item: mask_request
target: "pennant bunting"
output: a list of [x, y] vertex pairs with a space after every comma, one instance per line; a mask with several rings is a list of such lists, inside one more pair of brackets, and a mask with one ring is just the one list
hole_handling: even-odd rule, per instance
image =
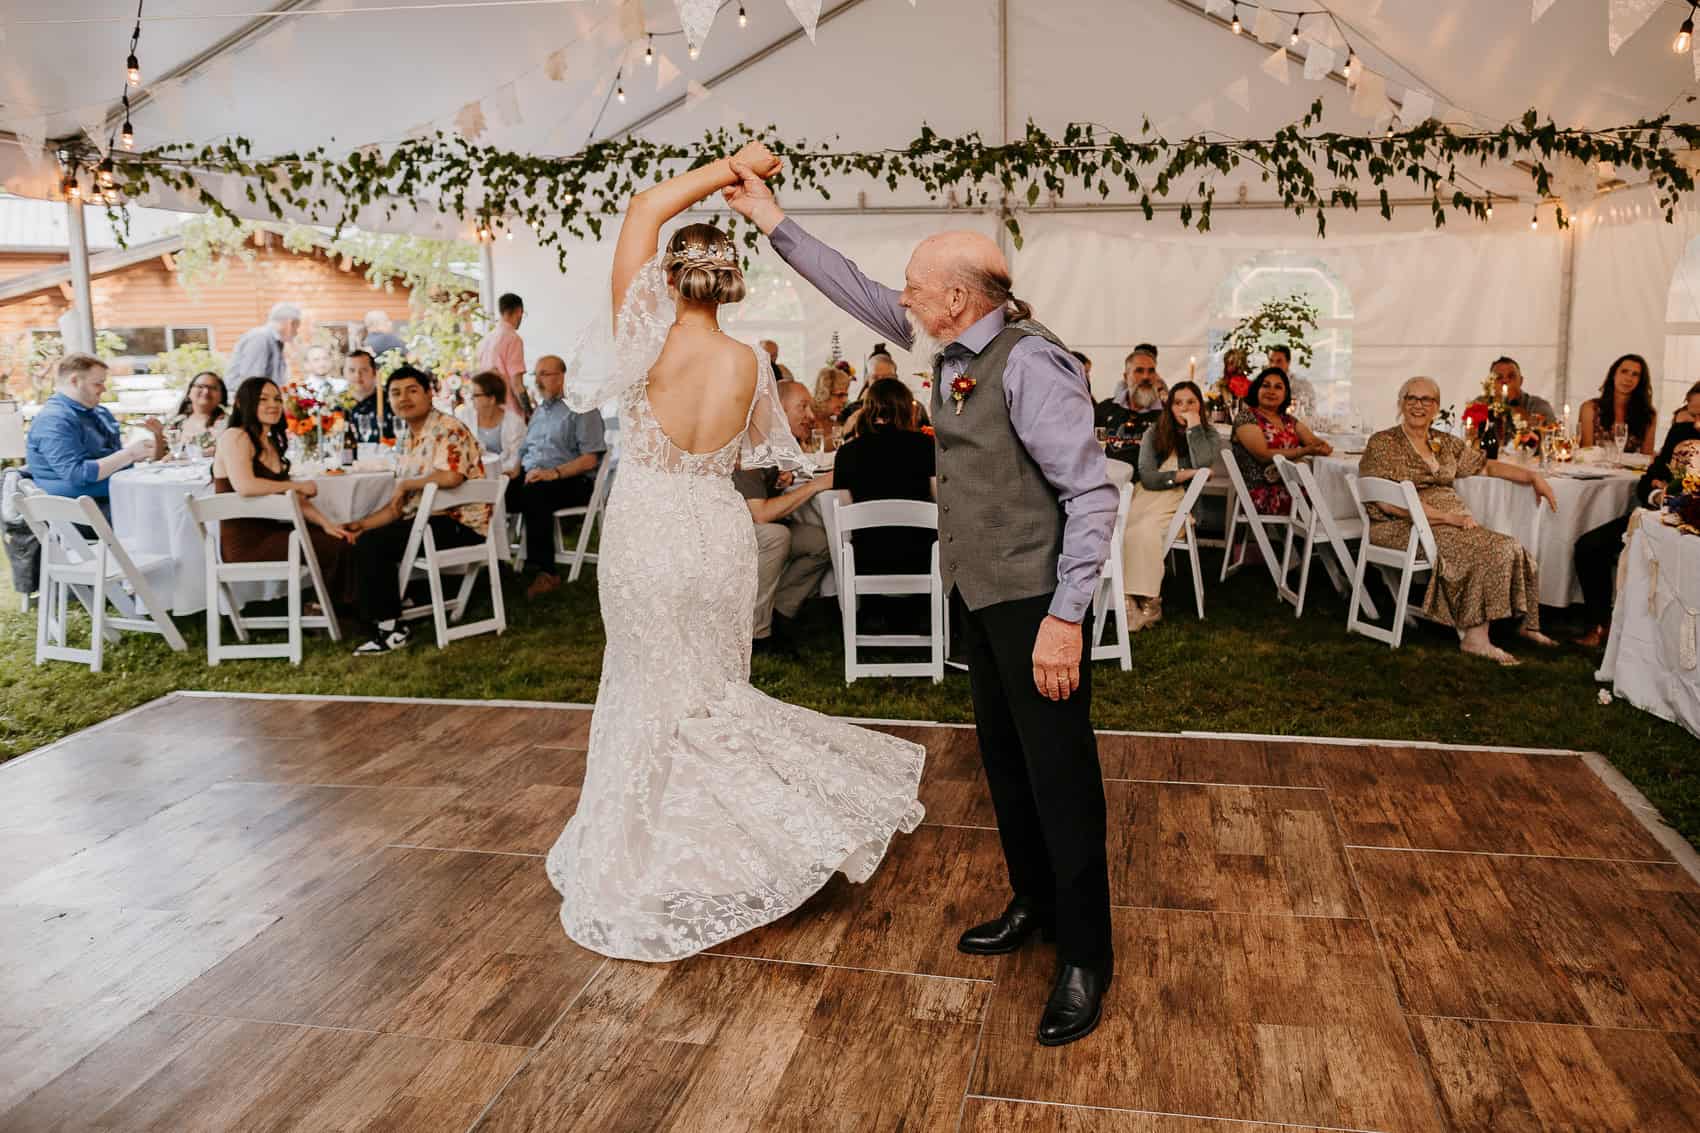
[[646, 33], [642, 0], [621, 0], [618, 15], [618, 31], [622, 42], [632, 43], [645, 39]]
[[550, 81], [559, 82], [565, 81], [568, 73], [567, 52], [566, 48], [560, 48], [551, 53], [544, 61], [544, 74]]
[[1260, 41], [1270, 44], [1284, 41], [1287, 31], [1283, 26], [1280, 17], [1259, 3], [1252, 27], [1254, 37]]
[[1626, 41], [1636, 33], [1663, 4], [1665, 0], [1609, 0], [1608, 45], [1611, 54], [1615, 55]]
[[1553, 5], [1556, 0], [1532, 0], [1532, 10], [1531, 23], [1539, 21]]
[[1351, 106], [1352, 112], [1362, 118], [1373, 119], [1385, 111], [1387, 102], [1385, 78], [1379, 74], [1365, 68], [1355, 89]]
[[712, 91], [696, 80], [690, 80], [687, 85], [686, 94], [687, 106], [693, 107], [698, 105], [712, 96]]
[[485, 131], [487, 127], [486, 119], [481, 104], [477, 101], [466, 103], [454, 117], [455, 129], [468, 141], [476, 141]]
[[718, 0], [673, 0], [688, 44], [692, 48], [700, 48], [705, 41], [712, 26], [719, 7]]
[[1207, 14], [1226, 20], [1231, 19], [1232, 9], [1232, 0], [1205, 0], [1204, 9]]
[[1303, 75], [1306, 80], [1315, 81], [1325, 78], [1332, 73], [1337, 57], [1333, 49], [1320, 43], [1312, 43], [1305, 57]]
[[1287, 55], [1287, 50], [1284, 46], [1276, 48], [1263, 64], [1261, 70], [1267, 75], [1283, 85], [1290, 84], [1290, 70]]
[[786, 0], [787, 5], [799, 22], [812, 43], [815, 41], [821, 6], [821, 0]]
[[1223, 97], [1244, 111], [1249, 112], [1251, 108], [1250, 88], [1249, 79], [1243, 76], [1231, 82], [1223, 92]]
[[658, 55], [656, 66], [656, 88], [658, 92], [663, 91], [676, 82], [681, 75], [681, 71], [665, 53]]
[[1422, 124], [1434, 116], [1435, 98], [1428, 93], [1414, 89], [1408, 89], [1401, 103], [1400, 114], [1401, 119], [1407, 126], [1414, 127]]
[[514, 83], [510, 82], [500, 88], [491, 98], [493, 114], [502, 125], [510, 127], [520, 125], [523, 120]]

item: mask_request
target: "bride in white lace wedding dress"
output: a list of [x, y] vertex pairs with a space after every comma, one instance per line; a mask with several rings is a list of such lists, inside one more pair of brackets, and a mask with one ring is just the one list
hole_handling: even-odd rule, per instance
[[[562, 895], [561, 923], [572, 940], [606, 956], [651, 961], [675, 960], [718, 944], [793, 911], [839, 870], [856, 883], [871, 877], [895, 832], [912, 832], [924, 815], [917, 793], [925, 749], [772, 699], [748, 683], [757, 547], [749, 509], [730, 481], [736, 467], [810, 468], [785, 422], [768, 357], [719, 333], [717, 304], [743, 296], [736, 251], [725, 235], [707, 225], [687, 226], [656, 256], [660, 226], [690, 205], [737, 180], [724, 159], [657, 186], [632, 199], [616, 252], [611, 291], [617, 315], [572, 355], [566, 398], [576, 410], [618, 399], [623, 447], [603, 529], [597, 575], [607, 641], [580, 805], [547, 857], [548, 876]], [[740, 160], [773, 162], [763, 149], [740, 154]]]

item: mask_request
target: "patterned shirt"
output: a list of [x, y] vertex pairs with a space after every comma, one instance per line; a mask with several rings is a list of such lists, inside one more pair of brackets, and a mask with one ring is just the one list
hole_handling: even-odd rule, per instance
[[[433, 409], [420, 427], [410, 432], [398, 463], [397, 474], [399, 479], [417, 478], [435, 471], [461, 472], [467, 479], [483, 478], [482, 449], [473, 433], [461, 422], [449, 414]], [[469, 504], [448, 509], [447, 513], [463, 525], [483, 535], [488, 532], [491, 508], [487, 505]], [[416, 512], [422, 493], [409, 493], [402, 507], [403, 517], [411, 519]]]

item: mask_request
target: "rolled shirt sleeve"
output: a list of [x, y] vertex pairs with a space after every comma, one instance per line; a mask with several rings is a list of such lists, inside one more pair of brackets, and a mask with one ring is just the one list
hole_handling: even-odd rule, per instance
[[808, 233], [788, 217], [769, 236], [770, 243], [787, 264], [843, 311], [906, 350], [912, 348], [913, 338], [906, 314], [900, 302], [900, 293], [867, 277], [852, 261]]
[[105, 496], [108, 488], [99, 473], [99, 460], [119, 450], [119, 431], [115, 422], [98, 409], [90, 415], [49, 402], [51, 409], [40, 414], [29, 431], [26, 455], [26, 463], [33, 477], [49, 492], [61, 487], [67, 495]]
[[604, 421], [600, 410], [592, 410], [577, 415], [574, 423], [575, 445], [578, 455], [606, 453], [607, 449]]
[[1004, 386], [1012, 424], [1018, 437], [1056, 492], [1066, 517], [1055, 592], [1048, 613], [1069, 622], [1081, 622], [1092, 603], [1110, 547], [1120, 496], [1108, 479], [1105, 456], [1094, 438], [1094, 405], [1074, 359], [1045, 339], [1031, 334], [1013, 348], [1006, 363]]

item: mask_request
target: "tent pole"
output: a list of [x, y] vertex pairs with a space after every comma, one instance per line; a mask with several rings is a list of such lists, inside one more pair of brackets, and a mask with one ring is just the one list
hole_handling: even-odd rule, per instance
[[494, 266], [493, 243], [489, 241], [480, 241], [480, 252], [481, 275], [480, 284], [480, 302], [485, 314], [488, 325], [486, 330], [493, 326], [496, 315], [496, 293], [494, 279]]
[[64, 344], [66, 353], [78, 352], [93, 353], [95, 346], [91, 281], [83, 205], [81, 201], [67, 199], [66, 204], [69, 260], [72, 279], [74, 302], [70, 329], [74, 332]]
[[1573, 327], [1577, 224], [1573, 222], [1562, 230], [1561, 238], [1563, 242], [1558, 316], [1557, 353], [1555, 372], [1556, 405], [1569, 404], [1569, 372]]

